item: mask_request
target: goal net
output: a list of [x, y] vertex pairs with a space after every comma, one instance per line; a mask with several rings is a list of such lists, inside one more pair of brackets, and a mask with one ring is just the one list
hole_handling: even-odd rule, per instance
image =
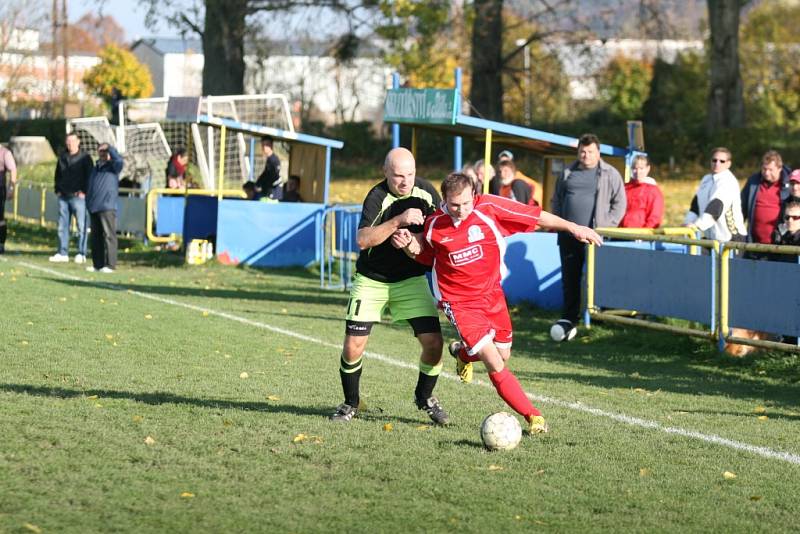
[[[198, 185], [211, 190], [218, 186], [220, 171], [223, 178], [222, 189], [240, 189], [243, 182], [256, 179], [264, 165], [259, 138], [229, 130], [225, 132], [225, 150], [221, 152], [222, 130], [217, 126], [170, 121], [166, 119], [168, 98], [124, 100], [121, 112], [125, 152], [134, 155], [136, 161], [143, 160], [153, 163], [156, 154], [161, 152], [161, 139], [157, 136], [149, 136], [137, 131], [137, 142], [132, 145], [128, 134], [130, 126], [159, 125], [170, 154], [179, 148], [185, 148], [190, 158], [190, 171]], [[228, 119], [237, 123], [248, 123], [294, 131], [288, 104], [285, 95], [233, 95], [223, 96], [201, 97], [200, 114]], [[169, 156], [153, 174], [153, 187], [165, 186], [164, 173]], [[276, 142], [274, 148], [279, 157], [285, 162], [288, 155], [288, 147]], [[287, 166], [282, 166], [282, 173], [288, 172]], [[220, 154], [224, 159], [220, 166]]]

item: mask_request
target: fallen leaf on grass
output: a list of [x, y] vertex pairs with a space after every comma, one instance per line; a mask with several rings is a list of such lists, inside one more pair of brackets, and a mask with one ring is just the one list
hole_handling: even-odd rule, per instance
[[750, 496], [750, 500], [753, 501], [758, 501], [762, 499], [762, 497], [761, 496], [753, 495], [754, 496]]
[[387, 423], [383, 425], [383, 430], [387, 432], [391, 432], [393, 429], [393, 424], [391, 423]]
[[242, 379], [247, 379], [249, 376], [250, 375], [246, 372], [243, 372], [238, 376]]
[[108, 340], [113, 340], [113, 335], [111, 334], [105, 334], [105, 338]]
[[26, 340], [24, 340], [20, 342], [22, 343], [20, 344], [24, 345], [28, 345], [30, 343]]
[[639, 472], [639, 476], [642, 477], [647, 477], [651, 475], [651, 470], [647, 468], [640, 468]]
[[28, 523], [27, 522], [22, 525], [26, 530], [39, 534], [42, 532], [41, 528], [34, 524]]
[[289, 312], [288, 311], [286, 308], [282, 308], [281, 311], [281, 313], [285, 314]]
[[144, 420], [143, 416], [139, 415], [135, 415], [133, 416], [132, 417], [132, 421], [135, 423], [140, 423]]
[[148, 320], [149, 320], [153, 318], [154, 317], [150, 314], [147, 314], [143, 317]]
[[67, 300], [67, 298], [65, 297], [60, 297], [59, 300], [61, 302], [66, 302]]
[[279, 401], [280, 399], [280, 397], [276, 395], [268, 395], [266, 398], [271, 401]]
[[34, 324], [32, 321], [28, 321], [26, 324], [29, 326], [33, 326]]
[[723, 478], [727, 480], [731, 480], [736, 478], [738, 476], [734, 473], [729, 471], [725, 471], [724, 473], [723, 471]]
[[418, 425], [416, 428], [416, 430], [421, 431], [427, 431], [430, 427], [430, 425]]
[[301, 433], [295, 436], [292, 441], [294, 443], [299, 443], [304, 441], [308, 438], [307, 437], [305, 434]]
[[147, 445], [154, 445], [156, 442], [156, 440], [150, 436], [148, 436], [144, 439], [144, 443]]
[[194, 498], [195, 496], [195, 494], [190, 492], [182, 492], [180, 495], [181, 498]]
[[202, 313], [203, 318], [204, 317], [208, 317], [209, 316], [209, 312], [204, 310]]
[[763, 414], [766, 413], [766, 408], [763, 406], [758, 406], [754, 408], [753, 413], [759, 414]]
[[767, 420], [770, 418], [766, 415], [762, 415], [757, 417], [758, 420], [763, 421]]
[[99, 302], [102, 304], [106, 303], [106, 300], [102, 298], [101, 299], [100, 297]]
[[500, 471], [506, 469], [503, 467], [498, 465], [492, 464], [488, 467], [489, 472], [490, 471]]
[[98, 396], [96, 395], [90, 395], [92, 396], [88, 396], [87, 399], [92, 400], [94, 400], [98, 398]]

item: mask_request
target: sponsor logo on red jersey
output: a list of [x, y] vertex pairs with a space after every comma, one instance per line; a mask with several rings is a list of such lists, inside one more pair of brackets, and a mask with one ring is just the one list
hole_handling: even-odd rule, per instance
[[449, 258], [452, 265], [457, 266], [465, 265], [480, 260], [483, 256], [483, 249], [481, 245], [474, 245], [458, 251], [450, 252], [449, 254]]

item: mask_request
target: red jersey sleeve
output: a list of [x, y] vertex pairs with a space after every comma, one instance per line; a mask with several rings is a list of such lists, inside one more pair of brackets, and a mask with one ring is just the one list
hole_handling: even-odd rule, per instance
[[421, 252], [414, 258], [417, 262], [429, 267], [433, 266], [434, 252], [432, 247], [425, 238], [435, 217], [428, 217], [424, 224], [422, 233], [420, 234]]
[[480, 210], [490, 210], [492, 213], [503, 235], [506, 236], [518, 233], [532, 232], [537, 227], [541, 211], [541, 207], [524, 204], [505, 198], [493, 195], [481, 195], [476, 207], [480, 206]]

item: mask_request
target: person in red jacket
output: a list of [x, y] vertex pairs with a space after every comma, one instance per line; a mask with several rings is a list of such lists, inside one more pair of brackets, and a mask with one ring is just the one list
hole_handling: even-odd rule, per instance
[[619, 226], [623, 228], [658, 228], [663, 221], [664, 207], [663, 195], [655, 180], [649, 176], [650, 168], [649, 159], [644, 155], [639, 155], [634, 158], [632, 170], [632, 179], [624, 186], [627, 199], [627, 207], [626, 212]]

